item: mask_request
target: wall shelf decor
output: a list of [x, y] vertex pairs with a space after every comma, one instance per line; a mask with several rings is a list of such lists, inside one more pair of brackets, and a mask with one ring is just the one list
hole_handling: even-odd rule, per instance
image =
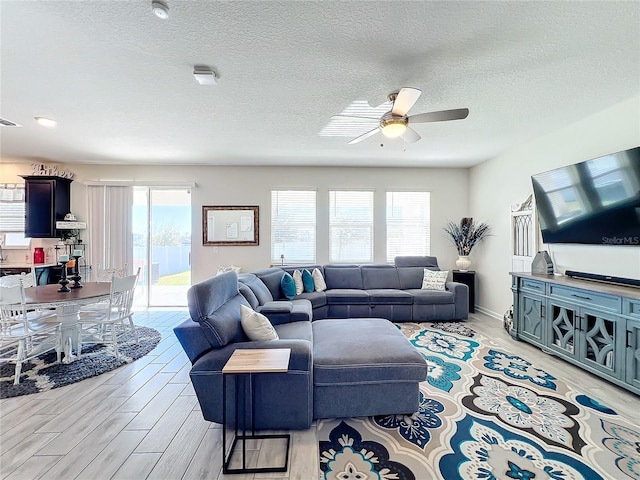
[[202, 206], [202, 214], [203, 246], [236, 245], [259, 245], [259, 206]]

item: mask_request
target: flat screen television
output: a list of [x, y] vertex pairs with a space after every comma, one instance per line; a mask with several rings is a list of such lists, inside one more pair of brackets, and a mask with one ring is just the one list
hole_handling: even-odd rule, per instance
[[541, 173], [532, 176], [533, 189], [543, 241], [548, 244], [559, 243], [632, 246], [640, 247], [640, 147], [631, 149]]

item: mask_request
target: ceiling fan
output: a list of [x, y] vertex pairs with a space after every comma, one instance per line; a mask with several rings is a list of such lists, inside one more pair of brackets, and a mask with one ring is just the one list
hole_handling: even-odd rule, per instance
[[372, 123], [377, 121], [379, 125], [367, 132], [351, 140], [348, 144], [358, 143], [381, 131], [386, 137], [391, 138], [403, 137], [405, 142], [412, 143], [422, 138], [410, 125], [417, 123], [423, 123], [465, 119], [470, 111], [466, 108], [438, 111], [407, 116], [408, 112], [418, 99], [421, 94], [421, 90], [410, 87], [405, 87], [388, 95], [388, 101], [392, 104], [391, 109], [380, 117], [349, 115], [341, 115], [331, 116], [332, 120], [347, 120], [360, 123], [364, 122]]

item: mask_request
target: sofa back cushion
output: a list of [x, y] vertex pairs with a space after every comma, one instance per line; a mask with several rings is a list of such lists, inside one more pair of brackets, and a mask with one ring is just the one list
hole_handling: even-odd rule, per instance
[[187, 295], [190, 317], [201, 326], [207, 339], [212, 347], [219, 348], [228, 344], [247, 340], [241, 325], [240, 305], [250, 306], [248, 302], [239, 292], [237, 274], [232, 271], [208, 279], [189, 288]]
[[247, 285], [243, 283], [239, 283], [239, 291], [241, 295], [245, 298], [251, 307], [254, 311], [260, 304], [254, 292]]
[[324, 266], [324, 277], [327, 289], [363, 289], [361, 267], [357, 265], [342, 265], [330, 264]]
[[373, 289], [400, 289], [400, 284], [397, 271], [395, 267], [390, 265], [363, 265], [361, 268], [362, 280], [364, 289], [368, 290]]
[[[280, 300], [285, 298], [281, 288], [281, 280], [284, 272], [281, 268], [275, 267], [264, 269], [254, 272], [257, 277], [262, 281], [269, 291], [272, 297], [271, 300]], [[263, 304], [262, 300], [260, 304]]]
[[[259, 277], [252, 273], [245, 274], [240, 274], [237, 279], [242, 283], [249, 287], [255, 296], [257, 300], [259, 305], [263, 305], [268, 302], [273, 301], [274, 299], [271, 292], [264, 283]], [[280, 288], [278, 282], [278, 289]]]
[[401, 289], [421, 289], [423, 280], [425, 268], [436, 271], [440, 270], [437, 261], [437, 257], [429, 256], [399, 256], [395, 258], [395, 263], [397, 270]]

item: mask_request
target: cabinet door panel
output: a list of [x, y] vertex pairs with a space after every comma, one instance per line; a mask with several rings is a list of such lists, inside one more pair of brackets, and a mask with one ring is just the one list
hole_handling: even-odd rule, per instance
[[576, 358], [577, 354], [576, 348], [577, 342], [577, 334], [579, 331], [579, 318], [575, 309], [571, 306], [550, 300], [547, 312], [547, 323], [548, 327], [547, 336], [547, 347], [565, 356]]
[[53, 183], [50, 181], [31, 181], [27, 183], [26, 192], [26, 205], [27, 203], [25, 230], [25, 236], [35, 238], [45, 238], [53, 236], [54, 222], [51, 214], [54, 203], [54, 198]]
[[623, 359], [621, 352], [622, 345], [619, 345], [619, 339], [623, 338], [622, 331], [618, 331], [623, 323], [622, 318], [591, 311], [587, 309], [582, 309], [582, 328], [584, 336], [583, 348], [581, 352], [581, 360], [586, 364], [607, 374], [616, 378], [620, 378], [621, 366]]
[[640, 321], [629, 320], [627, 321], [626, 342], [626, 381], [630, 384], [639, 389], [640, 389]]
[[518, 334], [536, 343], [543, 345], [544, 341], [543, 334], [543, 302], [542, 297], [525, 295], [521, 297], [518, 328]]

